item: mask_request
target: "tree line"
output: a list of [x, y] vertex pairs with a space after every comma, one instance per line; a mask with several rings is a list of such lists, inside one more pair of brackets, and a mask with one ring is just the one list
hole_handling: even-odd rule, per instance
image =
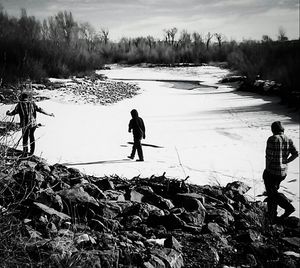
[[33, 16], [28, 16], [25, 9], [21, 9], [21, 14], [19, 18], [9, 16], [4, 10], [0, 8], [0, 77], [5, 81], [14, 81], [20, 79], [40, 79], [50, 76], [67, 76], [76, 73], [101, 67], [104, 63], [99, 44], [105, 43], [105, 35], [100, 36], [96, 34], [92, 26], [88, 23], [79, 23], [75, 21], [71, 12], [66, 11], [58, 13], [41, 22]]
[[204, 35], [197, 32], [190, 33], [183, 29], [180, 33], [176, 27], [163, 30], [164, 39], [156, 39], [152, 36], [132, 38], [121, 38], [117, 43], [110, 40], [108, 29], [102, 28], [98, 31], [87, 22], [77, 22], [71, 12], [63, 11], [42, 21], [37, 20], [34, 16], [28, 16], [26, 10], [22, 9], [19, 17], [10, 16], [0, 6], [0, 78], [4, 81], [15, 81], [29, 78], [39, 80], [45, 77], [64, 77], [97, 69], [108, 63], [119, 63], [134, 64], [143, 63], [164, 64], [189, 63], [200, 64], [212, 62], [226, 62], [251, 82], [259, 75], [263, 79], [271, 79], [284, 84], [289, 91], [299, 91], [299, 84], [296, 73], [299, 62], [299, 40], [289, 41], [283, 28], [279, 28], [277, 40], [273, 40], [267, 35], [262, 36], [262, 40], [245, 40], [238, 42], [232, 40], [228, 41], [222, 33], [208, 33]]

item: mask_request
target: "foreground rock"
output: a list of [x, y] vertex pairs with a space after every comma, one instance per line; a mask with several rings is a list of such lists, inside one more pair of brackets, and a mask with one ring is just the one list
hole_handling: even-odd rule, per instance
[[[26, 160], [15, 159], [15, 164], [2, 162], [0, 177], [1, 198], [0, 203], [0, 224], [2, 241], [0, 258], [5, 267], [11, 267], [16, 264], [5, 250], [13, 243], [12, 237], [18, 233], [18, 246], [24, 250], [17, 254], [25, 259], [23, 266], [71, 267], [170, 267], [174, 268], [191, 267], [299, 267], [300, 261], [299, 243], [300, 239], [300, 222], [298, 218], [290, 217], [282, 224], [270, 225], [265, 217], [265, 204], [258, 202], [250, 202], [244, 195], [250, 188], [242, 182], [232, 182], [225, 187], [188, 185], [183, 181], [168, 178], [164, 175], [147, 178], [138, 177], [127, 180], [114, 176], [99, 178], [82, 174], [78, 170], [60, 165], [50, 166], [40, 159], [34, 157]], [[6, 226], [5, 222], [18, 226], [15, 230]]]

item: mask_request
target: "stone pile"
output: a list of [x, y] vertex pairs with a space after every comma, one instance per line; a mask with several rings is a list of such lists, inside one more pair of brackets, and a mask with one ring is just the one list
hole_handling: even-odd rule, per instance
[[119, 81], [110, 80], [101, 75], [95, 74], [82, 78], [75, 77], [68, 79], [52, 79], [48, 80], [44, 83], [32, 83], [30, 82], [18, 85], [5, 85], [0, 88], [0, 102], [6, 104], [18, 102], [18, 97], [22, 91], [31, 92], [35, 101], [40, 101], [46, 99], [52, 99], [64, 102], [69, 102], [81, 104], [95, 104], [106, 105], [118, 102], [126, 98], [131, 98], [136, 95], [140, 89], [136, 84]]
[[[105, 105], [115, 103], [122, 100], [126, 98], [130, 98], [138, 93], [139, 87], [132, 83], [127, 83], [119, 81], [108, 80], [87, 78], [73, 78], [65, 82], [48, 82], [45, 87], [40, 88], [36, 87], [35, 90], [42, 90], [42, 97], [48, 91], [50, 97], [55, 99], [56, 97], [73, 102], [81, 104], [88, 103]], [[53, 90], [57, 92], [57, 94], [53, 94]]]
[[2, 163], [2, 170], [0, 174], [0, 218], [9, 214], [13, 203], [15, 217], [22, 222], [23, 236], [22, 242], [33, 263], [37, 262], [46, 267], [118, 267], [171, 268], [194, 267], [299, 267], [300, 220], [295, 217], [290, 217], [282, 224], [270, 225], [265, 218], [265, 205], [261, 202], [250, 202], [244, 195], [250, 188], [242, 182], [235, 181], [224, 187], [207, 185], [203, 186], [187, 184], [182, 180], [167, 178], [165, 174], [148, 178], [135, 177], [129, 180], [116, 176], [96, 177], [83, 174], [78, 170], [57, 164], [51, 166], [40, 159], [35, 157], [25, 160], [18, 159], [13, 162]]

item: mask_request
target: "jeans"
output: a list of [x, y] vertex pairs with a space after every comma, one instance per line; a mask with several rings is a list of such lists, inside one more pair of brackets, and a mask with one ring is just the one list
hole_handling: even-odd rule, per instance
[[276, 219], [277, 213], [277, 207], [278, 205], [284, 209], [286, 210], [290, 210], [294, 208], [287, 197], [282, 193], [278, 192], [280, 185], [280, 183], [284, 180], [286, 176], [282, 176], [270, 174], [269, 172], [265, 170], [263, 174], [263, 178], [266, 190], [267, 196], [267, 203], [268, 213], [269, 215], [271, 220], [272, 220]]
[[35, 146], [35, 140], [34, 133], [36, 129], [36, 127], [25, 127], [22, 129], [23, 143], [23, 155], [26, 156], [27, 156], [28, 152], [28, 138], [30, 141], [30, 155], [32, 155], [34, 154]]

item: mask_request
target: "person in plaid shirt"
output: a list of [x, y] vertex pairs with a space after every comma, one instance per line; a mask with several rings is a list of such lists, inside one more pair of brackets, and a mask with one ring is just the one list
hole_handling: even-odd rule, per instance
[[281, 182], [286, 178], [287, 174], [288, 163], [289, 163], [298, 157], [298, 152], [294, 145], [292, 140], [285, 135], [284, 134], [284, 129], [280, 121], [276, 121], [272, 123], [271, 128], [273, 135], [269, 137], [267, 141], [266, 152], [266, 165], [265, 169], [263, 173], [263, 178], [266, 190], [267, 196], [267, 201], [268, 213], [271, 221], [273, 222], [277, 219], [277, 205], [285, 209], [285, 212], [278, 218], [281, 220], [287, 217], [295, 211], [295, 209], [286, 196], [282, 193], [277, 193]]
[[26, 93], [22, 93], [20, 96], [18, 104], [16, 106], [12, 112], [8, 111], [5, 113], [9, 116], [12, 116], [18, 114], [19, 114], [20, 120], [20, 124], [22, 129], [23, 149], [23, 155], [21, 156], [25, 157], [28, 156], [28, 139], [30, 139], [30, 151], [29, 156], [33, 155], [34, 154], [35, 146], [35, 140], [34, 133], [37, 127], [36, 118], [36, 114], [37, 112], [42, 113], [49, 116], [53, 116], [54, 117], [53, 113], [50, 114], [46, 112], [41, 108], [36, 105], [36, 103], [31, 100], [29, 100], [29, 95]]

